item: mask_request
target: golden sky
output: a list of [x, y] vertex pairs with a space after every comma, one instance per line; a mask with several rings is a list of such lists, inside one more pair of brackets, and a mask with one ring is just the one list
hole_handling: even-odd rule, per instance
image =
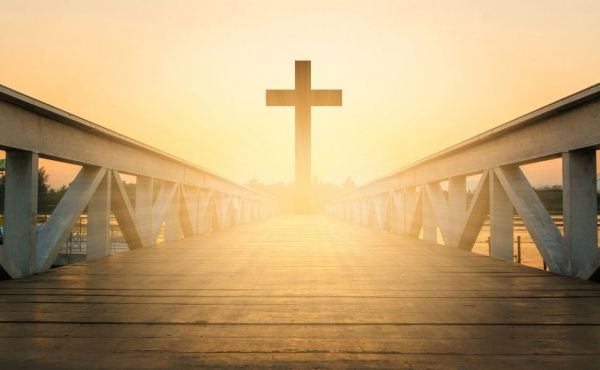
[[347, 175], [362, 183], [600, 81], [600, 0], [406, 1], [200, 1], [66, 0], [48, 1], [0, 0], [0, 83], [244, 183], [254, 177], [264, 182], [293, 181], [294, 108], [265, 107], [265, 89], [293, 89], [294, 59], [312, 59], [313, 89], [343, 89], [344, 106], [313, 108], [313, 176], [340, 184]]

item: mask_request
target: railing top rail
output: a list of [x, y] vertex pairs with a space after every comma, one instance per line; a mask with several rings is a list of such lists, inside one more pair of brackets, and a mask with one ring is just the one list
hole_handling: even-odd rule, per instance
[[442, 159], [448, 157], [457, 155], [470, 148], [496, 139], [507, 134], [524, 128], [540, 121], [567, 111], [583, 104], [600, 98], [600, 84], [596, 84], [566, 97], [549, 104], [475, 136], [424, 158], [393, 171], [387, 174], [340, 195], [338, 198], [343, 198], [356, 191], [367, 188], [377, 183], [389, 180], [413, 169]]
[[217, 179], [244, 190], [268, 199], [272, 199], [274, 197], [237, 183], [233, 181], [190, 162], [148, 145], [112, 130], [51, 105], [0, 84], [0, 101], [4, 101], [58, 122], [62, 123], [94, 135], [118, 142], [134, 149], [149, 153], [179, 164]]

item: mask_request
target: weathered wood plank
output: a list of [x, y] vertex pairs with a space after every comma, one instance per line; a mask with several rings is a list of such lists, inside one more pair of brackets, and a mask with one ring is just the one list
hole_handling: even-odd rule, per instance
[[27, 279], [0, 281], [0, 368], [156, 368], [313, 368], [422, 368], [592, 368], [600, 366], [600, 285], [560, 276], [471, 253], [347, 224], [323, 216], [294, 215], [164, 244], [154, 248], [140, 249], [104, 259], [60, 268]]

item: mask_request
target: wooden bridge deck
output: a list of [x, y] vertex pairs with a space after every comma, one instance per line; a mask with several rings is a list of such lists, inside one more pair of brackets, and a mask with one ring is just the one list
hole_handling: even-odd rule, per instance
[[257, 224], [239, 226], [226, 231], [114, 256], [94, 263], [83, 263], [57, 269], [28, 279], [0, 282], [0, 369], [107, 368], [322, 368], [507, 368], [600, 368], [600, 285], [563, 277], [481, 256], [347, 224], [322, 216], [303, 216], [282, 216]]

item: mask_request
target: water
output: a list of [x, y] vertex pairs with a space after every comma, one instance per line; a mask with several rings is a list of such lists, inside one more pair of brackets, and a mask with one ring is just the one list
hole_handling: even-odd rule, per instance
[[[517, 248], [517, 237], [521, 236], [521, 264], [541, 269], [543, 269], [544, 263], [543, 259], [533, 241], [524, 224], [519, 216], [515, 216], [513, 220], [514, 230], [514, 235], [513, 254], [516, 262]], [[484, 255], [489, 255], [489, 244], [488, 240], [490, 236], [490, 232], [489, 217], [485, 222], [478, 236], [472, 252]], [[551, 215], [553, 220], [560, 232], [564, 235], [563, 215]], [[440, 234], [437, 239], [441, 238]]]
[[[513, 253], [514, 259], [516, 262], [517, 250], [517, 237], [521, 236], [521, 264], [540, 269], [543, 269], [544, 262], [524, 224], [519, 216], [515, 216], [513, 220], [514, 228], [514, 236]], [[59, 250], [59, 255], [65, 259], [67, 264], [70, 262], [72, 256], [72, 262], [79, 260], [87, 254], [87, 215], [81, 215], [72, 230], [69, 237], [63, 246]], [[128, 251], [129, 250], [115, 217], [112, 215], [110, 221], [110, 235], [111, 243], [110, 254], [112, 255]], [[483, 255], [489, 255], [489, 246], [490, 228], [489, 218], [485, 221], [471, 252]], [[552, 218], [561, 233], [564, 233], [563, 219], [563, 215], [553, 215]], [[48, 220], [49, 215], [38, 215], [38, 224], [43, 224]], [[157, 243], [164, 241], [164, 223], [158, 236]], [[441, 234], [438, 230], [438, 243], [443, 244], [443, 239]], [[0, 223], [4, 223], [1, 217]]]

